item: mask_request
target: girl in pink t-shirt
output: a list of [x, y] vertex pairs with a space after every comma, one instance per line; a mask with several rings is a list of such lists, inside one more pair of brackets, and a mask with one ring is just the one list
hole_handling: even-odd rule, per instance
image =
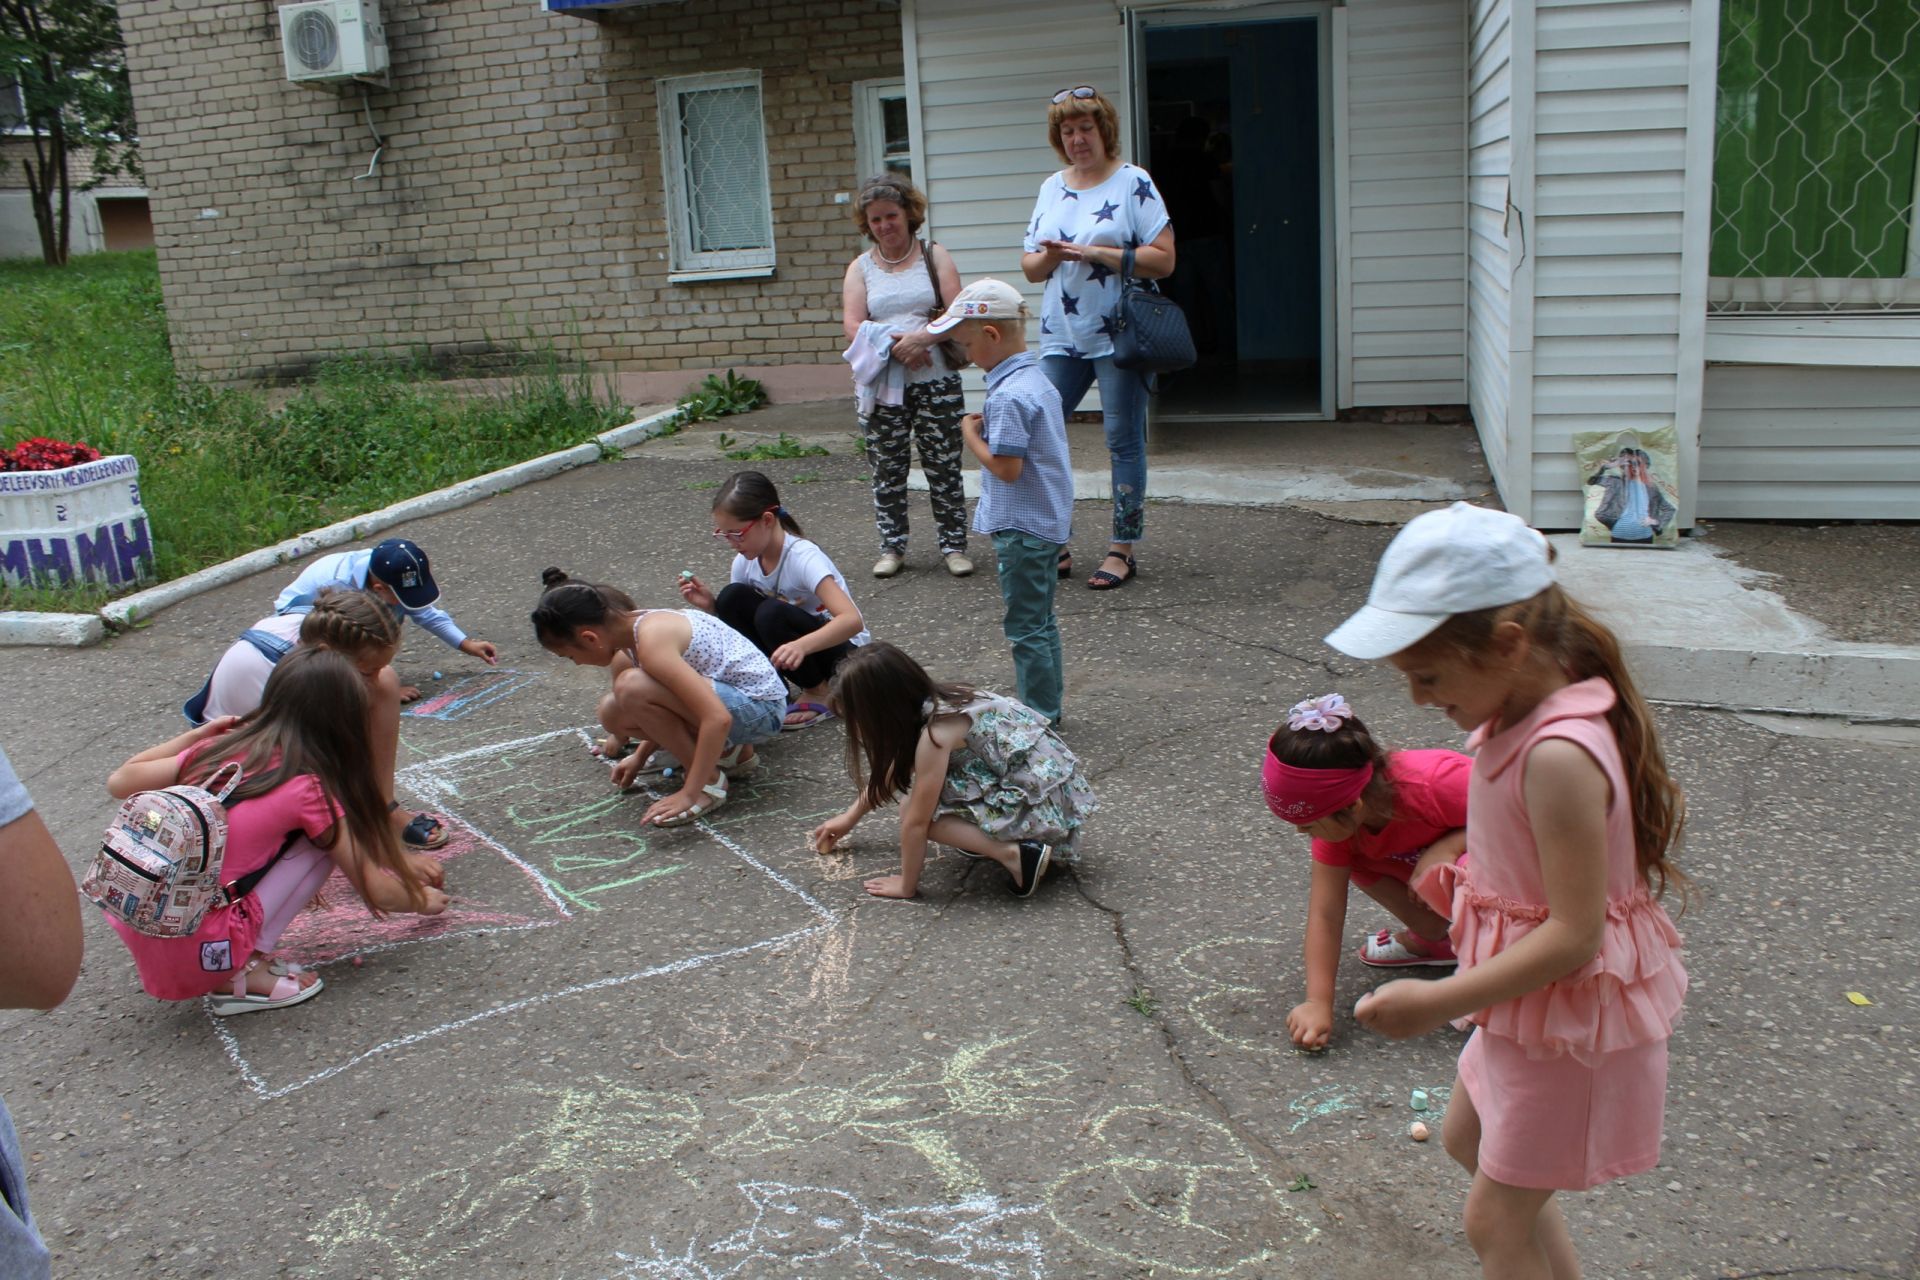
[[1290, 1012], [1286, 1022], [1294, 1045], [1311, 1051], [1325, 1048], [1332, 1038], [1334, 993], [1350, 884], [1361, 889], [1406, 926], [1397, 933], [1389, 927], [1369, 936], [1357, 955], [1374, 967], [1454, 966], [1456, 957], [1447, 937], [1448, 919], [1413, 893], [1409, 882], [1429, 865], [1456, 860], [1464, 849], [1470, 759], [1447, 749], [1387, 752], [1378, 745], [1341, 695], [1335, 693], [1297, 704], [1271, 738], [1263, 769], [1263, 788], [1270, 810], [1311, 838], [1313, 869], [1304, 955], [1307, 998]]
[[1517, 517], [1461, 503], [1411, 520], [1384, 553], [1366, 605], [1327, 639], [1354, 658], [1386, 659], [1407, 677], [1412, 698], [1471, 731], [1470, 867], [1437, 867], [1418, 887], [1449, 906], [1459, 969], [1439, 982], [1386, 984], [1355, 1006], [1360, 1023], [1394, 1038], [1413, 1037], [1463, 1017], [1475, 1027], [1461, 1055], [1443, 1134], [1447, 1151], [1474, 1176], [1465, 1211], [1466, 1232], [1487, 1277], [1577, 1277], [1581, 1270], [1556, 1191], [1583, 1189], [1649, 1169], [1660, 1159], [1669, 1037], [1687, 988], [1678, 935], [1658, 899], [1667, 887], [1685, 884], [1668, 856], [1684, 821], [1683, 797], [1667, 770], [1650, 711], [1630, 678], [1617, 639], [1554, 582], [1549, 544]]
[[273, 668], [256, 710], [245, 717], [222, 717], [132, 757], [110, 775], [107, 788], [117, 799], [182, 782], [202, 784], [227, 762], [240, 762], [243, 778], [225, 802], [229, 829], [221, 871], [231, 902], [209, 912], [198, 931], [187, 938], [151, 938], [108, 916], [132, 955], [144, 989], [160, 999], [183, 1000], [207, 995], [214, 1014], [229, 1015], [283, 1007], [312, 998], [323, 986], [317, 975], [270, 960], [281, 933], [338, 867], [374, 911], [438, 914], [447, 906], [438, 860], [401, 849], [370, 766], [367, 682], [348, 658], [333, 650], [303, 647], [290, 652]]

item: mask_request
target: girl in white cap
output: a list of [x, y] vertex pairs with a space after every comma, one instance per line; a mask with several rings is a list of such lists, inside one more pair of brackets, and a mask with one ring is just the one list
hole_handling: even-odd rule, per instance
[[1332, 646], [1359, 659], [1386, 659], [1406, 675], [1414, 702], [1440, 708], [1464, 730], [1475, 753], [1467, 829], [1472, 865], [1437, 867], [1418, 886], [1450, 919], [1459, 968], [1441, 981], [1387, 983], [1355, 1006], [1360, 1023], [1394, 1038], [1415, 1036], [1462, 1017], [1476, 1026], [1462, 1054], [1443, 1134], [1447, 1150], [1474, 1175], [1464, 1222], [1486, 1277], [1577, 1277], [1581, 1272], [1555, 1191], [1579, 1190], [1652, 1168], [1659, 1160], [1669, 1037], [1687, 987], [1677, 932], [1657, 899], [1686, 882], [1667, 856], [1685, 821], [1682, 794], [1668, 773], [1650, 712], [1628, 674], [1617, 639], [1555, 584], [1545, 539], [1512, 515], [1458, 503], [1409, 522], [1382, 556], [1367, 605], [1327, 638]]

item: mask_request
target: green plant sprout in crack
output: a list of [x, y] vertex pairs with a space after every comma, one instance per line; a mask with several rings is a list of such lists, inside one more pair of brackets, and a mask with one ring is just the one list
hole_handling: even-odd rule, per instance
[[711, 421], [724, 416], [748, 412], [764, 404], [768, 396], [759, 380], [742, 378], [730, 369], [725, 375], [710, 375], [679, 399], [677, 403], [681, 422]]
[[1124, 1002], [1143, 1017], [1151, 1018], [1156, 1014], [1158, 1007], [1157, 1000], [1146, 987], [1136, 987], [1128, 998]]
[[723, 451], [731, 449], [737, 442], [737, 438], [724, 431], [718, 433], [717, 438], [718, 447]]
[[789, 483], [796, 484], [804, 484], [816, 482], [822, 479], [822, 473], [810, 471], [796, 474], [789, 478]]
[[782, 431], [776, 441], [726, 451], [725, 456], [730, 459], [744, 461], [760, 461], [790, 459], [828, 455], [829, 451], [822, 446], [806, 444]]

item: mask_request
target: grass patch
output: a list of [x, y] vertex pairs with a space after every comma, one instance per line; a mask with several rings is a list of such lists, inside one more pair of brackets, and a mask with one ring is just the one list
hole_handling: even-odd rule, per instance
[[1124, 1003], [1146, 1018], [1153, 1019], [1158, 1009], [1158, 1002], [1147, 987], [1136, 987]]
[[[175, 376], [153, 254], [146, 252], [80, 256], [64, 269], [28, 262], [0, 262], [0, 445], [37, 435], [88, 442], [105, 453], [135, 454], [162, 581], [313, 528], [590, 439], [628, 419], [627, 409], [580, 364], [564, 357], [552, 338], [529, 333], [518, 372], [490, 379], [481, 394], [445, 385], [425, 352], [348, 354], [331, 359], [278, 410], [257, 390], [215, 386]], [[89, 607], [90, 593], [0, 588], [0, 608], [47, 607], [50, 595], [67, 607]]]
[[[829, 455], [829, 450], [821, 446], [808, 444], [782, 431], [776, 441], [762, 443], [743, 448], [727, 450], [724, 455], [731, 460], [759, 461], [793, 459]], [[722, 439], [723, 449], [728, 438], [723, 433]]]

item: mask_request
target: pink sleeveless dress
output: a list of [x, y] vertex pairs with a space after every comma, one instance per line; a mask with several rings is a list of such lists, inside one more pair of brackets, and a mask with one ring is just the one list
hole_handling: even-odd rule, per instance
[[1612, 789], [1607, 815], [1608, 901], [1600, 951], [1585, 966], [1541, 989], [1469, 1015], [1475, 1029], [1459, 1060], [1458, 1075], [1482, 1121], [1479, 1167], [1495, 1180], [1514, 1186], [1576, 1190], [1652, 1168], [1660, 1156], [1669, 1038], [1686, 990], [1680, 936], [1637, 872], [1626, 777], [1617, 741], [1604, 716], [1617, 697], [1611, 684], [1597, 677], [1557, 690], [1517, 724], [1490, 734], [1483, 725], [1468, 741], [1476, 756], [1469, 790], [1468, 843], [1474, 854], [1469, 868], [1440, 868], [1438, 892], [1451, 894], [1451, 937], [1463, 969], [1480, 963], [1517, 942], [1548, 916], [1547, 899], [1523, 795], [1524, 762], [1535, 743], [1561, 737], [1581, 746], [1602, 768]]

